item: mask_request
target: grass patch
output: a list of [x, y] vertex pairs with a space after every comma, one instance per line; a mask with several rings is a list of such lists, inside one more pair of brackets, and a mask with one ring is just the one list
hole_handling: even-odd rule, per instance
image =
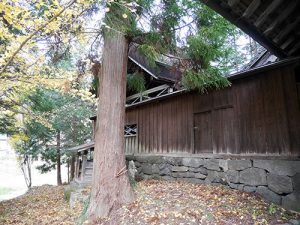
[[75, 191], [69, 187], [67, 188], [65, 188], [64, 193], [64, 198], [65, 200], [69, 205], [70, 201], [71, 193]]
[[90, 194], [89, 196], [84, 202], [83, 209], [80, 216], [79, 217], [77, 221], [77, 225], [82, 225], [87, 219], [87, 212], [90, 202], [90, 196], [91, 198]]

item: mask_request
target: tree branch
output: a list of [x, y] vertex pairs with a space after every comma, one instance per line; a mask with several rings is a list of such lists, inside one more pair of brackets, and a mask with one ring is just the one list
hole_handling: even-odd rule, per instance
[[57, 14], [51, 19], [40, 27], [35, 31], [28, 37], [23, 41], [19, 47], [13, 54], [3, 68], [1, 69], [0, 74], [1, 75], [7, 68], [13, 60], [14, 58], [21, 50], [27, 43], [30, 40], [40, 31], [46, 27], [57, 18], [67, 9], [71, 6], [77, 1], [75, 0], [73, 0], [68, 4]]
[[181, 26], [177, 27], [176, 27], [170, 31], [175, 31], [183, 28], [190, 25], [196, 21], [196, 19], [193, 19], [192, 21]]

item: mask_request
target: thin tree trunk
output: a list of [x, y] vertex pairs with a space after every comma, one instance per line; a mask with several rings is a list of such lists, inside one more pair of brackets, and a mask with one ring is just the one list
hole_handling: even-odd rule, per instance
[[105, 35], [105, 41], [102, 66], [100, 74], [99, 101], [97, 115], [97, 120], [95, 136], [95, 145], [93, 169], [93, 181], [92, 186], [91, 199], [88, 211], [89, 219], [93, 221], [100, 217], [104, 217], [108, 216], [123, 205], [134, 200], [134, 196], [130, 185], [128, 175], [126, 171], [125, 154], [124, 126], [125, 110], [126, 86], [127, 63], [128, 51], [128, 43], [125, 37], [119, 33], [110, 33]]
[[238, 50], [237, 49], [236, 38], [235, 34], [233, 34], [233, 38], [235, 53], [235, 64], [234, 62], [235, 66], [236, 73], [237, 72], [239, 71], [239, 67], [238, 63], [239, 65], [237, 54]]
[[57, 131], [57, 185], [62, 185], [61, 172], [61, 159], [60, 144], [60, 131]]
[[257, 46], [257, 42], [254, 40], [252, 41], [253, 43], [254, 55], [257, 55], [258, 51]]
[[67, 162], [67, 180], [69, 184], [70, 182], [70, 157]]
[[250, 58], [251, 61], [255, 56], [255, 54], [253, 54], [253, 50], [252, 41], [250, 36], [248, 36], [249, 38], [249, 48], [251, 60]]
[[32, 184], [31, 168], [31, 162], [30, 158], [27, 158], [27, 164], [28, 178], [29, 183], [28, 184], [28, 188], [31, 188]]
[[70, 181], [72, 181], [74, 179], [75, 175], [75, 163], [76, 157], [73, 153], [71, 157], [70, 173]]
[[25, 156], [24, 161], [20, 164], [21, 170], [23, 174], [25, 181], [26, 185], [28, 189], [31, 188], [32, 184], [31, 169], [31, 161], [29, 160], [29, 156]]

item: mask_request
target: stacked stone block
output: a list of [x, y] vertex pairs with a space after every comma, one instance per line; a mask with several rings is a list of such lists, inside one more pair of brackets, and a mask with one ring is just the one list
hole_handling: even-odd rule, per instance
[[222, 184], [227, 185], [231, 188], [247, 192], [254, 192], [260, 195], [269, 201], [277, 204], [289, 209], [300, 211], [300, 161], [282, 160], [267, 160], [245, 159], [220, 159], [210, 158], [188, 157], [178, 157], [154, 155], [145, 155], [141, 156], [127, 156], [127, 160], [133, 160], [137, 169], [137, 177], [144, 179], [155, 178], [167, 180], [178, 180], [202, 184]]

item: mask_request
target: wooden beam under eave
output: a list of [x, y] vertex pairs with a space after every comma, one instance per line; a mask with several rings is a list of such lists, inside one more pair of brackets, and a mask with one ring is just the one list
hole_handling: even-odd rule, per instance
[[284, 0], [274, 0], [267, 8], [259, 17], [255, 23], [255, 26], [258, 27], [259, 27], [264, 23], [268, 16], [269, 15], [275, 10], [276, 10], [283, 1]]
[[291, 2], [284, 10], [274, 21], [264, 32], [264, 35], [268, 35], [279, 25], [289, 16], [296, 7], [299, 2], [298, 0], [295, 0]]
[[261, 3], [261, 0], [253, 0], [250, 4], [245, 11], [242, 16], [243, 17], [246, 19], [250, 18], [256, 10], [257, 10]]

